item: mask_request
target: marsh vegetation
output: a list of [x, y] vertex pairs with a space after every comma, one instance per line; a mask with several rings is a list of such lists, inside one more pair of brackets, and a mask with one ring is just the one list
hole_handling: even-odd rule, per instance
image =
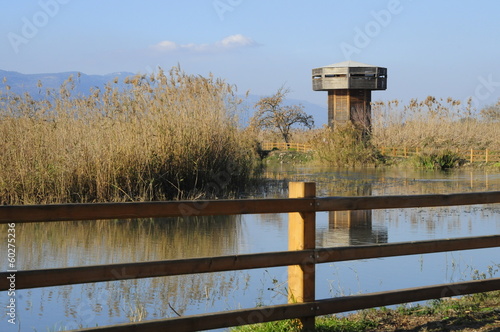
[[139, 201], [219, 195], [245, 185], [252, 177], [257, 168], [252, 140], [238, 124], [238, 105], [240, 100], [235, 94], [235, 87], [220, 79], [189, 75], [176, 66], [168, 72], [161, 71], [150, 75], [137, 75], [126, 80], [124, 89], [117, 85], [118, 81], [111, 82], [102, 90], [94, 88], [88, 96], [72, 95], [73, 88], [79, 78], [71, 76], [58, 91], [44, 90], [39, 82], [40, 96], [10, 94], [8, 84], [0, 99], [0, 204], [24, 204], [78, 202]]
[[[282, 106], [289, 89], [283, 87], [273, 96], [261, 98], [253, 107], [257, 110], [250, 126], [244, 127], [238, 117], [243, 110], [236, 87], [210, 75], [206, 77], [186, 74], [177, 66], [167, 72], [160, 69], [155, 74], [130, 76], [122, 84], [116, 79], [101, 89], [95, 88], [85, 95], [73, 93], [79, 77], [69, 77], [59, 90], [45, 89], [40, 81], [38, 95], [12, 93], [5, 79], [0, 97], [0, 204], [33, 204], [81, 202], [139, 201], [228, 196], [242, 189], [256, 178], [260, 168], [257, 142], [283, 140], [311, 144], [315, 153], [306, 155], [279, 156], [278, 162], [313, 162], [335, 167], [376, 166], [387, 163], [379, 150], [381, 146], [418, 147], [431, 151], [417, 156], [409, 163], [412, 167], [447, 168], [461, 164], [454, 151], [460, 149], [481, 149], [500, 150], [500, 103], [486, 107], [480, 112], [474, 110], [470, 101], [464, 104], [451, 98], [446, 100], [429, 97], [422, 101], [412, 100], [405, 106], [398, 101], [374, 102], [372, 108], [372, 129], [368, 138], [359, 128], [350, 124], [334, 130], [327, 128], [312, 129], [312, 119], [301, 106]], [[296, 126], [300, 124], [310, 129], [300, 131]]]

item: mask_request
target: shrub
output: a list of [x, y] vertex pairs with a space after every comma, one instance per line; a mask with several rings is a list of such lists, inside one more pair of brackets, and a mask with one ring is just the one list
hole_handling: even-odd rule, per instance
[[364, 136], [362, 131], [356, 128], [353, 124], [349, 123], [341, 127], [337, 126], [334, 131], [332, 128], [325, 128], [312, 140], [313, 148], [316, 152], [319, 159], [333, 166], [341, 167], [346, 166], [348, 167], [364, 165], [373, 165], [381, 162], [381, 155], [368, 139]]
[[459, 165], [461, 161], [461, 157], [455, 153], [447, 150], [442, 151], [428, 152], [416, 155], [412, 157], [412, 163], [417, 167], [422, 167], [428, 169], [447, 169], [455, 167]]

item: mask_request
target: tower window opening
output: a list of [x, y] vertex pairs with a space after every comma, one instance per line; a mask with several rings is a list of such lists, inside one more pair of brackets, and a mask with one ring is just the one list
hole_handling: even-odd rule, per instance
[[347, 75], [345, 74], [327, 74], [326, 73], [325, 78], [332, 78], [347, 77]]

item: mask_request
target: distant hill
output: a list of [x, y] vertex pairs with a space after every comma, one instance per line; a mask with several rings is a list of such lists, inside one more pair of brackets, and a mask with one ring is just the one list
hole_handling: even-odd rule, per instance
[[[91, 88], [97, 87], [101, 88], [117, 77], [121, 83], [126, 77], [135, 75], [134, 73], [128, 72], [120, 72], [103, 75], [89, 75], [81, 73], [78, 79], [79, 72], [44, 73], [40, 74], [24, 74], [13, 71], [0, 70], [0, 91], [5, 91], [5, 86], [2, 79], [6, 78], [6, 84], [11, 87], [11, 91], [17, 94], [21, 94], [27, 92], [34, 98], [40, 95], [40, 90], [37, 86], [39, 81], [43, 83], [42, 94], [43, 96], [46, 89], [57, 89], [72, 75], [77, 83], [74, 91], [76, 94], [87, 95]], [[285, 104], [300, 104], [304, 106], [305, 112], [313, 116], [317, 128], [327, 123], [327, 110], [326, 105], [322, 106], [303, 100], [291, 99], [287, 99]], [[262, 96], [250, 95], [244, 102], [244, 107], [248, 110], [242, 120], [246, 124], [253, 113], [253, 106]]]
[[[27, 91], [34, 99], [39, 93], [38, 82], [41, 81], [43, 85], [42, 95], [45, 89], [57, 89], [72, 75], [76, 82], [75, 93], [87, 95], [92, 87], [98, 87], [102, 88], [105, 84], [118, 77], [121, 82], [125, 77], [134, 75], [133, 73], [125, 72], [113, 73], [105, 75], [88, 75], [81, 72], [79, 79], [78, 76], [79, 72], [46, 73], [38, 74], [24, 74], [17, 72], [0, 70], [0, 83], [6, 78], [6, 84], [9, 85], [14, 93], [21, 94]], [[0, 90], [4, 90], [5, 86], [1, 83], [0, 84]]]

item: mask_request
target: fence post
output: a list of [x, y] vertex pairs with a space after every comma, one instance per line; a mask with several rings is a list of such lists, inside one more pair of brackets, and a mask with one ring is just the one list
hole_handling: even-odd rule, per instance
[[[315, 266], [313, 260], [311, 256], [311, 260], [304, 262], [300, 265], [288, 266], [288, 303], [309, 302], [315, 300]], [[289, 213], [288, 240], [290, 251], [310, 249], [315, 249], [315, 233], [316, 231], [315, 212], [297, 213]], [[313, 182], [289, 182], [289, 198], [314, 198], [316, 195], [316, 184]], [[302, 325], [303, 331], [314, 331], [315, 325], [315, 316], [305, 317], [300, 319]]]
[[471, 149], [470, 154], [470, 162], [473, 163], [474, 151], [475, 150]]

